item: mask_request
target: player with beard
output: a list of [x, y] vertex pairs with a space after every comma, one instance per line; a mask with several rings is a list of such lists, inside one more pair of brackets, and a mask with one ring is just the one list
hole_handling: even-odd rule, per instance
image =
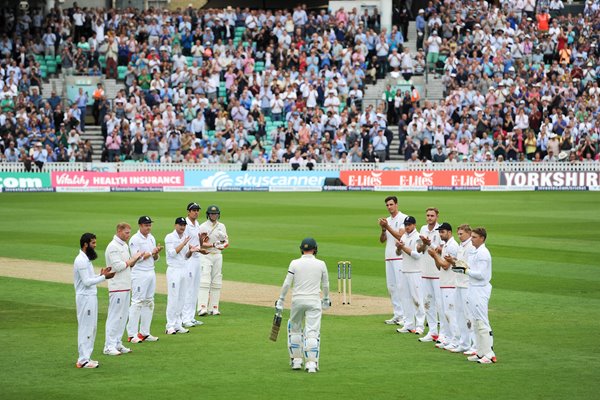
[[97, 290], [96, 285], [106, 280], [114, 277], [115, 273], [111, 271], [110, 267], [102, 268], [99, 275], [95, 275], [92, 263], [98, 256], [95, 250], [96, 244], [96, 236], [92, 233], [84, 233], [80, 239], [80, 251], [74, 262], [74, 285], [76, 293], [76, 304], [78, 327], [78, 348], [79, 356], [76, 365], [77, 368], [97, 368], [99, 365], [98, 361], [92, 360], [91, 357], [97, 330], [97, 321], [98, 309]]

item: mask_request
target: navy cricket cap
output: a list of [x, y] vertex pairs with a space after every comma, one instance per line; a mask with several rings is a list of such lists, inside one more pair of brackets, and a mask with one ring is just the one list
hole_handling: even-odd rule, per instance
[[435, 230], [441, 231], [439, 230], [443, 230], [452, 231], [452, 227], [448, 222], [444, 222]]
[[175, 224], [180, 225], [187, 225], [186, 219], [183, 217], [177, 217], [175, 221]]
[[404, 220], [403, 224], [405, 225], [416, 224], [416, 219], [412, 216], [407, 216]]
[[138, 219], [138, 223], [139, 225], [144, 224], [151, 224], [153, 222], [149, 216], [143, 216]]
[[200, 205], [194, 202], [187, 204], [187, 211], [194, 210], [199, 210], [201, 209]]

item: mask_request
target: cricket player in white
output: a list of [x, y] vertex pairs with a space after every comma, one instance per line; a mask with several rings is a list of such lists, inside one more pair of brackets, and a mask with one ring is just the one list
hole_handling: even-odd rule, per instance
[[452, 236], [452, 226], [448, 223], [444, 221], [437, 229], [443, 242], [441, 254], [435, 249], [430, 247], [427, 251], [430, 256], [434, 259], [436, 267], [439, 268], [441, 296], [441, 317], [446, 323], [441, 326], [447, 329], [440, 332], [445, 341], [436, 344], [436, 347], [456, 352], [460, 338], [459, 330], [456, 322], [455, 301], [456, 297], [455, 292], [456, 273], [452, 271], [450, 262], [446, 261], [446, 257], [456, 258], [458, 251], [458, 244]]
[[[292, 369], [301, 370], [304, 358], [306, 370], [310, 373], [317, 372], [320, 353], [320, 330], [322, 311], [331, 305], [329, 298], [329, 282], [327, 268], [325, 262], [316, 259], [317, 249], [317, 242], [312, 238], [305, 238], [302, 242], [300, 247], [303, 257], [294, 260], [290, 263], [287, 274], [278, 299], [275, 306], [277, 313], [282, 311], [285, 297], [290, 287], [292, 287], [292, 303], [290, 317], [288, 324], [288, 346]], [[320, 296], [321, 287], [323, 292], [323, 300]]]
[[107, 264], [115, 274], [114, 278], [108, 281], [109, 297], [109, 304], [106, 324], [105, 343], [103, 353], [107, 355], [111, 355], [115, 356], [132, 351], [128, 348], [124, 347], [122, 343], [122, 337], [126, 326], [130, 301], [131, 281], [131, 268], [135, 266], [142, 254], [138, 253], [131, 256], [129, 247], [126, 241], [130, 238], [131, 230], [131, 226], [126, 223], [119, 223], [116, 228], [116, 234], [105, 250], [105, 259]]
[[413, 216], [409, 216], [403, 221], [405, 232], [399, 241], [395, 240], [396, 250], [396, 254], [403, 254], [402, 271], [403, 276], [401, 289], [403, 304], [403, 310], [405, 314], [404, 327], [396, 329], [398, 333], [408, 333], [423, 334], [425, 314], [422, 299], [421, 287], [422, 281], [419, 259], [424, 255], [417, 251], [419, 237], [416, 227], [416, 220]]
[[[438, 325], [438, 315], [441, 314], [441, 296], [439, 280], [439, 272], [432, 257], [426, 251], [428, 247], [435, 249], [441, 248], [441, 240], [437, 229], [439, 225], [437, 221], [439, 212], [437, 208], [430, 207], [426, 211], [426, 220], [427, 224], [422, 226], [420, 232], [420, 238], [422, 243], [417, 250], [425, 255], [420, 260], [422, 283], [423, 306], [425, 310], [427, 323], [429, 328], [427, 335], [419, 340], [425, 342], [439, 340]], [[447, 331], [444, 319], [440, 319], [440, 330]], [[445, 339], [441, 338], [442, 343]]]
[[401, 238], [404, 233], [404, 227], [403, 222], [406, 217], [406, 215], [398, 211], [398, 200], [396, 196], [388, 196], [385, 200], [385, 204], [390, 216], [386, 218], [380, 218], [378, 222], [381, 228], [380, 242], [386, 244], [385, 249], [386, 281], [393, 308], [394, 316], [390, 319], [384, 322], [391, 325], [395, 324], [399, 325], [403, 325], [404, 313], [402, 307], [402, 293], [400, 289], [402, 285], [402, 255], [397, 255], [396, 252], [395, 240]]
[[[193, 254], [186, 262], [186, 267], [189, 283], [185, 296], [184, 306], [182, 311], [183, 325], [186, 328], [194, 327], [203, 324], [203, 322], [195, 320], [197, 301], [201, 275], [201, 259], [203, 250]], [[187, 245], [193, 247], [200, 247], [200, 224], [197, 220], [199, 215], [200, 205], [193, 202], [187, 205], [186, 229], [184, 235], [191, 238]]]
[[457, 264], [454, 268], [455, 272], [463, 273], [469, 276], [468, 305], [474, 318], [474, 324], [477, 350], [477, 354], [469, 357], [468, 360], [484, 364], [496, 363], [496, 356], [493, 350], [493, 333], [489, 322], [488, 311], [488, 305], [491, 294], [492, 286], [490, 282], [492, 275], [492, 262], [491, 255], [485, 244], [487, 237], [487, 233], [484, 227], [480, 227], [472, 230], [471, 235], [472, 244], [475, 250], [471, 252], [466, 266]]
[[[456, 316], [457, 324], [460, 334], [459, 347], [452, 352], [462, 352], [466, 355], [476, 355], [474, 331], [473, 333], [473, 319], [467, 304], [467, 298], [469, 283], [469, 279], [468, 275], [462, 274], [455, 274], [456, 290]], [[457, 260], [461, 260], [467, 262], [470, 253], [475, 250], [471, 242], [471, 227], [467, 224], [463, 224], [456, 230], [461, 241], [456, 258], [446, 257], [446, 261], [454, 266]]]
[[95, 250], [96, 246], [96, 236], [91, 233], [84, 233], [80, 239], [80, 251], [74, 262], [74, 284], [76, 295], [76, 304], [78, 327], [78, 350], [79, 354], [76, 366], [78, 368], [97, 368], [99, 363], [91, 358], [97, 330], [97, 320], [98, 310], [97, 289], [96, 285], [114, 277], [115, 273], [111, 271], [110, 267], [102, 268], [99, 275], [95, 275], [92, 263], [97, 257]]
[[152, 223], [153, 222], [149, 216], [143, 216], [138, 219], [139, 231], [131, 237], [129, 244], [132, 251], [143, 253], [131, 275], [132, 291], [131, 305], [129, 311], [129, 320], [127, 324], [128, 337], [128, 341], [132, 343], [139, 343], [145, 341], [153, 342], [158, 340], [158, 337], [151, 335], [150, 330], [154, 307], [154, 297], [156, 285], [156, 277], [154, 268], [154, 264], [159, 258], [159, 253], [162, 249], [161, 244], [157, 245], [155, 239], [151, 233]]
[[186, 266], [186, 262], [198, 248], [189, 246], [190, 237], [184, 235], [187, 223], [185, 217], [178, 217], [175, 221], [175, 229], [165, 237], [165, 247], [167, 266], [166, 279], [167, 277], [168, 298], [166, 312], [166, 334], [187, 333], [190, 331], [183, 327], [182, 314], [186, 291], [191, 282]]
[[207, 221], [200, 225], [200, 235], [205, 238], [201, 244], [202, 248], [208, 252], [201, 259], [201, 271], [200, 288], [198, 294], [198, 315], [203, 316], [209, 313], [212, 315], [220, 315], [219, 306], [220, 294], [222, 286], [222, 268], [223, 258], [222, 251], [229, 246], [228, 236], [225, 225], [219, 221], [220, 217], [220, 208], [214, 205], [207, 207], [206, 215]]

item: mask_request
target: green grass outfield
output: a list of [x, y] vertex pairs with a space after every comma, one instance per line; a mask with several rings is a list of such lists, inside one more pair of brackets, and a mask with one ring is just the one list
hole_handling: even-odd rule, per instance
[[[400, 210], [416, 216], [420, 227], [426, 206], [439, 206], [442, 220], [457, 226], [465, 222], [488, 227], [488, 246], [493, 254], [493, 289], [490, 312], [499, 362], [494, 365], [472, 365], [461, 356], [434, 349], [430, 344], [418, 343], [414, 335], [398, 335], [393, 328], [383, 324], [384, 315], [357, 317], [326, 316], [323, 320], [321, 370], [316, 376], [289, 370], [284, 331], [276, 344], [267, 340], [273, 310], [254, 306], [222, 304], [222, 318], [208, 318], [205, 326], [194, 328], [190, 335], [162, 336], [159, 342], [136, 345], [132, 354], [113, 358], [101, 354], [107, 305], [106, 289], [99, 289], [99, 330], [93, 357], [101, 362], [99, 370], [78, 370], [73, 367], [77, 356], [75, 304], [73, 286], [0, 277], [0, 399], [133, 398], [191, 398], [248, 399], [304, 398], [381, 399], [438, 398], [569, 398], [588, 399], [597, 397], [600, 345], [597, 339], [600, 313], [600, 277], [598, 237], [600, 193], [535, 192], [499, 193], [463, 192], [401, 193]], [[143, 213], [156, 220], [152, 232], [160, 243], [171, 229], [175, 217], [185, 215], [185, 204], [197, 200], [203, 208], [214, 203], [222, 208], [222, 220], [227, 226], [232, 246], [225, 255], [224, 279], [281, 285], [290, 259], [299, 255], [298, 245], [304, 236], [314, 236], [319, 244], [319, 256], [326, 261], [333, 276], [337, 259], [352, 260], [354, 293], [386, 296], [382, 246], [378, 242], [379, 230], [375, 219], [386, 214], [383, 200], [387, 193], [218, 193], [112, 193], [108, 194], [0, 193], [0, 256], [71, 263], [76, 255], [79, 236], [86, 230], [97, 234], [100, 259], [95, 262], [96, 268], [103, 264], [104, 248], [113, 235], [116, 223], [123, 220], [134, 224]], [[158, 296], [152, 331], [159, 334], [165, 323], [166, 296]], [[162, 273], [166, 268], [163, 257], [156, 269]]]

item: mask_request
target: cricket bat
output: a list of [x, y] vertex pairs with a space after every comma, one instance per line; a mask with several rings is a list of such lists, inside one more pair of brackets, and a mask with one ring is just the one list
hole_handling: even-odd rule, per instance
[[282, 320], [282, 314], [278, 312], [276, 312], [273, 319], [273, 323], [271, 329], [271, 333], [269, 339], [274, 342], [277, 341], [278, 336]]

